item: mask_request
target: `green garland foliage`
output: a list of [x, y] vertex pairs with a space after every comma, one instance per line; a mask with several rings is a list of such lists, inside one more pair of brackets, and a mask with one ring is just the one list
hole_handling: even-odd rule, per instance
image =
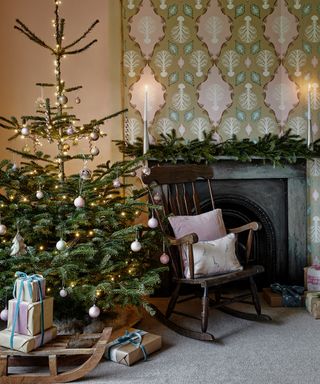
[[[291, 134], [290, 130], [286, 132], [280, 137], [275, 134], [268, 134], [253, 141], [249, 139], [238, 140], [236, 136], [224, 142], [217, 143], [212, 140], [212, 132], [205, 134], [203, 141], [196, 139], [188, 141], [178, 137], [174, 129], [169, 135], [161, 135], [159, 142], [155, 145], [150, 145], [146, 158], [155, 160], [165, 163], [175, 163], [179, 162], [192, 163], [199, 163], [201, 162], [212, 163], [222, 158], [231, 158], [241, 162], [250, 162], [254, 159], [258, 158], [275, 165], [279, 165], [289, 163], [294, 163], [299, 159], [311, 159], [320, 155], [320, 144], [318, 139], [313, 145], [313, 149], [309, 149], [306, 144], [304, 139], [299, 136]], [[136, 144], [129, 144], [123, 141], [116, 141], [116, 143], [122, 153], [130, 157], [137, 157], [142, 155], [142, 139], [138, 138]]]

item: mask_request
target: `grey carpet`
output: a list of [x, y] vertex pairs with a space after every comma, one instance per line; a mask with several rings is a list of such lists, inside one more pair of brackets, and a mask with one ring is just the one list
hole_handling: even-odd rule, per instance
[[[238, 319], [214, 310], [211, 313], [209, 329], [218, 339], [217, 343], [202, 342], [189, 339], [179, 335], [168, 329], [153, 318], [147, 316], [137, 327], [163, 336], [163, 347], [159, 352], [152, 354], [148, 362], [140, 362], [130, 367], [125, 366], [108, 361], [102, 361], [94, 371], [79, 383], [91, 384], [95, 383], [120, 384], [136, 383], [143, 384], [160, 384], [164, 383], [175, 384], [221, 384], [310, 384], [320, 383], [319, 367], [320, 363], [320, 334], [319, 330], [320, 320], [316, 320], [303, 308], [271, 308], [264, 304], [264, 312], [273, 317], [273, 321], [268, 323], [259, 323]], [[165, 303], [159, 300], [161, 307]]]

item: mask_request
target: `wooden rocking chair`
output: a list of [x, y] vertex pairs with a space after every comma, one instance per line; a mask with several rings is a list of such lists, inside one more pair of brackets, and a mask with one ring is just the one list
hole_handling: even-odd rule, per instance
[[[272, 320], [269, 316], [261, 314], [261, 308], [257, 288], [253, 277], [265, 271], [262, 265], [250, 265], [250, 258], [253, 239], [253, 232], [259, 230], [260, 226], [257, 222], [251, 222], [237, 228], [227, 229], [227, 233], [239, 234], [243, 232], [247, 232], [246, 242], [243, 246], [245, 259], [243, 265], [243, 270], [224, 274], [195, 277], [194, 273], [193, 246], [198, 240], [196, 233], [191, 233], [180, 238], [174, 238], [168, 234], [167, 215], [199, 215], [203, 207], [208, 208], [208, 203], [214, 210], [214, 200], [213, 196], [214, 186], [213, 171], [212, 167], [205, 165], [165, 165], [152, 167], [150, 175], [143, 175], [142, 179], [149, 189], [150, 199], [154, 205], [159, 205], [163, 208], [155, 210], [162, 230], [170, 241], [169, 253], [171, 261], [171, 266], [175, 287], [164, 316], [154, 305], [157, 318], [170, 328], [180, 334], [194, 339], [210, 341], [215, 340], [214, 336], [207, 332], [209, 307], [214, 307], [228, 314], [245, 319], [256, 321]], [[193, 317], [193, 316], [175, 310], [176, 304], [196, 297], [202, 297], [202, 309], [200, 318], [201, 322], [201, 332], [185, 328], [170, 320], [172, 313]], [[223, 295], [220, 289], [228, 284], [240, 280], [248, 280], [250, 292], [238, 294], [232, 297]], [[256, 313], [247, 313], [226, 306], [236, 302], [240, 302], [253, 305]], [[191, 277], [186, 279], [183, 272], [182, 247], [187, 245], [189, 268]], [[186, 285], [193, 288], [194, 295], [177, 300], [181, 294], [181, 288]], [[209, 297], [209, 289], [213, 291], [214, 298]], [[241, 250], [241, 246], [238, 242], [236, 249]], [[249, 297], [251, 301], [245, 301]]]

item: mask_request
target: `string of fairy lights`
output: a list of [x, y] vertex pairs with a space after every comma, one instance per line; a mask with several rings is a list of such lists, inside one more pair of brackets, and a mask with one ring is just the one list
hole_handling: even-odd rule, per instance
[[[60, 202], [67, 205], [73, 204], [76, 210], [99, 207], [107, 204], [116, 195], [121, 196], [124, 192], [121, 188], [123, 184], [121, 180], [122, 175], [117, 171], [111, 183], [113, 188], [118, 190], [116, 194], [110, 186], [110, 193], [105, 196], [98, 189], [94, 188], [97, 195], [92, 202], [87, 203], [83, 196], [84, 183], [92, 181], [93, 176], [87, 164], [88, 161], [99, 155], [100, 151], [95, 142], [107, 135], [99, 128], [109, 117], [97, 121], [93, 119], [89, 124], [79, 125], [75, 115], [70, 113], [69, 99], [66, 94], [78, 90], [83, 87], [77, 86], [67, 89], [61, 75], [61, 59], [65, 60], [68, 54], [78, 53], [90, 47], [96, 40], [77, 50], [71, 51], [72, 47], [86, 36], [98, 22], [97, 19], [81, 37], [71, 44], [63, 47], [64, 35], [63, 30], [64, 20], [60, 18], [59, 9], [62, 3], [60, 0], [55, 0], [55, 17], [52, 21], [56, 43], [53, 48], [47, 45], [33, 34], [22, 22], [18, 21], [18, 29], [30, 39], [50, 50], [54, 56], [53, 67], [54, 65], [55, 84], [40, 83], [36, 85], [41, 86], [41, 96], [36, 102], [41, 118], [23, 117], [21, 124], [16, 121], [12, 123], [15, 137], [19, 137], [23, 140], [28, 139], [32, 141], [34, 153], [43, 144], [39, 139], [45, 139], [50, 143], [57, 142], [58, 153], [54, 161], [57, 167], [57, 183], [53, 185], [46, 185], [41, 174], [37, 169], [33, 169], [26, 173], [24, 167], [20, 168], [14, 161], [11, 165], [9, 171], [14, 179], [18, 180], [20, 176], [28, 176], [39, 179], [36, 185], [36, 189], [31, 196], [20, 190], [7, 190], [7, 201], [0, 201], [0, 207], [4, 212], [9, 204], [28, 204], [32, 206], [39, 204], [56, 204]], [[68, 154], [72, 146], [84, 139], [89, 142], [89, 154], [83, 156], [83, 167], [79, 173], [79, 180], [78, 197], [70, 196], [64, 192], [65, 178], [65, 162], [73, 158]], [[34, 247], [38, 253], [53, 252], [54, 256], [66, 252], [74, 246], [95, 236], [95, 230], [91, 228], [78, 228], [67, 233], [61, 233], [56, 244], [42, 242]], [[105, 279], [114, 282], [120, 280], [125, 276], [133, 276], [140, 271], [137, 259], [133, 257], [125, 262], [122, 273], [108, 273]], [[28, 250], [17, 224], [17, 233], [12, 241], [11, 256], [27, 253]], [[120, 220], [131, 220], [141, 214], [141, 209], [127, 211], [120, 205], [117, 213]], [[77, 281], [63, 281], [59, 293], [62, 298], [67, 297], [77, 285]], [[130, 246], [131, 252], [139, 252], [142, 247], [139, 237], [140, 232], [136, 231], [136, 237]], [[54, 87], [54, 100], [53, 107], [49, 98], [44, 98], [44, 90], [48, 87]], [[0, 235], [4, 237], [0, 240], [4, 244], [8, 242], [7, 233], [7, 227], [0, 221]], [[100, 310], [95, 301], [93, 305], [89, 310], [89, 314], [92, 318], [99, 316]], [[152, 211], [152, 216], [148, 222], [149, 228], [155, 229], [159, 224]], [[22, 152], [28, 154], [32, 151], [28, 143], [23, 146]], [[97, 289], [95, 295], [97, 300], [104, 295], [103, 290]], [[145, 163], [142, 171], [147, 174], [150, 170]], [[80, 104], [81, 100], [78, 95], [75, 99], [75, 104]], [[47, 293], [52, 292], [53, 287], [47, 286]], [[6, 316], [1, 311], [0, 319]], [[120, 111], [112, 117], [124, 112]], [[51, 196], [52, 188], [55, 193]]]

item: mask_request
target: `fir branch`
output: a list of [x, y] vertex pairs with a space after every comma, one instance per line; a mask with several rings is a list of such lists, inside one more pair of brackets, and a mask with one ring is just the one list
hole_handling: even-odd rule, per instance
[[63, 54], [66, 55], [71, 55], [80, 53], [88, 49], [94, 44], [97, 42], [97, 39], [95, 39], [83, 47], [73, 51], [67, 51], [63, 50]]
[[39, 45], [51, 51], [52, 52], [54, 52], [54, 50], [49, 46], [35, 34], [21, 21], [18, 19], [16, 19], [16, 21], [20, 26], [20, 27], [16, 25], [16, 26], [13, 27], [18, 30], [30, 39]]
[[80, 86], [76, 86], [68, 88], [65, 89], [65, 92], [72, 92], [83, 88], [81, 85]]
[[45, 87], [54, 87], [55, 85], [56, 84], [48, 83], [36, 83], [36, 86]]
[[79, 38], [70, 44], [64, 47], [64, 49], [68, 49], [74, 46], [86, 37], [99, 22], [99, 21], [97, 18], [91, 25]]
[[16, 150], [12, 148], [7, 147], [6, 149], [16, 154], [18, 154], [22, 156], [24, 158], [35, 160], [38, 160], [46, 162], [50, 164], [55, 164], [54, 161], [51, 160], [47, 158], [31, 154]]

